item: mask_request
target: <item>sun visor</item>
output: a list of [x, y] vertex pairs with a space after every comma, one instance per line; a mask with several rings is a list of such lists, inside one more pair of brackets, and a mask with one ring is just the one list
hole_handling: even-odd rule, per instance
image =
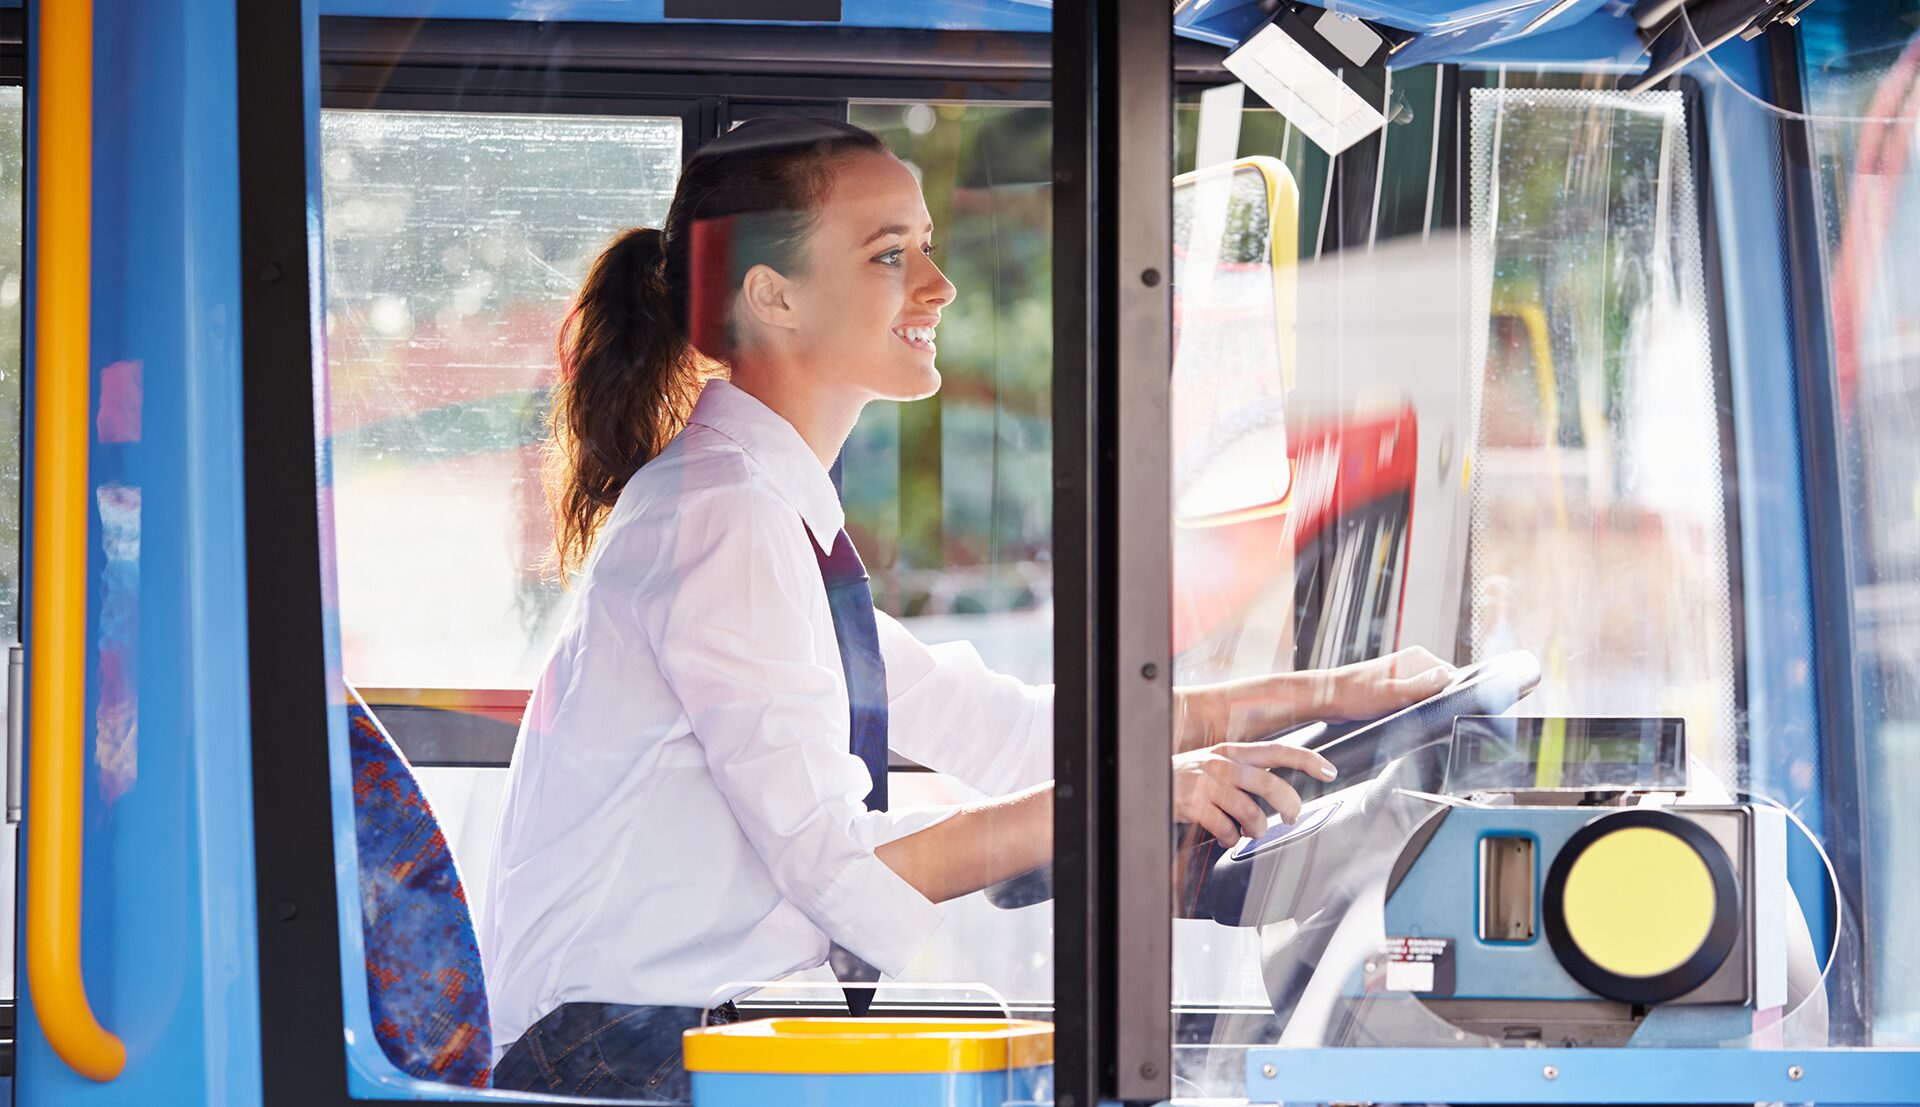
[[1277, 16], [1233, 51], [1224, 66], [1332, 156], [1384, 126], [1382, 69], [1389, 54], [1409, 37], [1405, 33], [1367, 21], [1303, 4], [1286, 4]]

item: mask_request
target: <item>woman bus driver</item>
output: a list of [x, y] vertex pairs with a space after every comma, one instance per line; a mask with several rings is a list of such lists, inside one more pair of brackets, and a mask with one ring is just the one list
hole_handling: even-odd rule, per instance
[[[678, 1041], [727, 982], [771, 979], [826, 962], [898, 974], [941, 921], [937, 904], [1031, 869], [1051, 858], [1051, 693], [990, 672], [967, 646], [926, 647], [872, 605], [828, 470], [868, 400], [916, 400], [937, 390], [934, 332], [955, 291], [933, 260], [932, 225], [914, 174], [871, 134], [840, 122], [789, 119], [748, 122], [708, 145], [686, 163], [663, 230], [628, 231], [597, 260], [562, 331], [562, 379], [553, 397], [553, 501], [561, 571], [577, 576], [575, 597], [529, 704], [509, 775], [480, 930], [494, 1020], [496, 1086], [564, 1094], [675, 1100], [687, 1094]], [[1290, 819], [1300, 800], [1269, 768], [1333, 773], [1317, 754], [1278, 743], [1243, 743], [1298, 718], [1374, 715], [1439, 690], [1451, 670], [1421, 650], [1374, 663], [1182, 691], [1174, 776], [1176, 817], [1231, 843], [1266, 826], [1256, 795]], [[938, 812], [885, 809], [887, 745], [1000, 799]]]

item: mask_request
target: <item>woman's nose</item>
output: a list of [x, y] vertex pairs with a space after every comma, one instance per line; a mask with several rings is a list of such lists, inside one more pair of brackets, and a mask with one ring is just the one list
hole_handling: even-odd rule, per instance
[[957, 292], [956, 288], [940, 269], [931, 259], [927, 259], [918, 291], [919, 302], [935, 306], [945, 305], [953, 300]]

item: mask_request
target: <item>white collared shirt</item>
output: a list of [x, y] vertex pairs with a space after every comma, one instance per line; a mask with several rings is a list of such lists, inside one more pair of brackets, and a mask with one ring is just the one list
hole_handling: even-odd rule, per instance
[[[849, 701], [827, 598], [810, 537], [829, 548], [845, 517], [828, 474], [793, 426], [746, 392], [717, 379], [706, 386], [683, 433], [629, 481], [595, 543], [550, 657], [532, 693], [511, 764], [478, 931], [492, 1010], [495, 1060], [544, 1013], [573, 1000], [703, 1007], [732, 996], [718, 990], [729, 981], [770, 980], [823, 963], [833, 941], [885, 972], [897, 975], [938, 927], [942, 913], [873, 854], [877, 846], [940, 821], [948, 810], [866, 811], [867, 769], [849, 750]], [[890, 748], [993, 795], [1051, 779], [1052, 692], [988, 671], [968, 644], [926, 647], [886, 613], [876, 615], [887, 674]]]

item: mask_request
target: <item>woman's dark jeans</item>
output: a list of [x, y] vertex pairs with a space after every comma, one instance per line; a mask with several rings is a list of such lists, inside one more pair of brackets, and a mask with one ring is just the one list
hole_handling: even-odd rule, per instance
[[[598, 1003], [566, 1003], [539, 1020], [510, 1047], [492, 1073], [495, 1088], [585, 1097], [684, 1104], [690, 1100], [690, 1080], [682, 1062], [681, 1033], [701, 1024], [702, 1009], [686, 1007], [638, 1006]], [[708, 1024], [738, 1022], [739, 1014], [730, 1002], [708, 1013]]]

